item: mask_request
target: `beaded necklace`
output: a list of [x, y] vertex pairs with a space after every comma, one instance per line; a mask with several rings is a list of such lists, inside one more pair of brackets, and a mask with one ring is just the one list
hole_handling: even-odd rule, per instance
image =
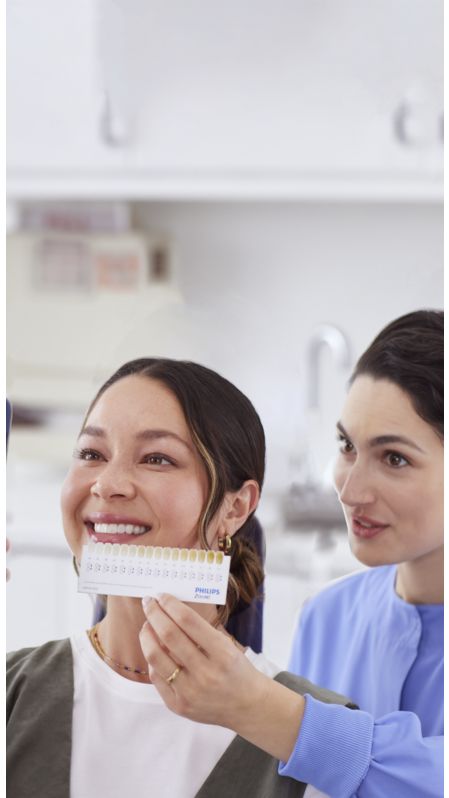
[[99, 640], [97, 631], [98, 625], [97, 623], [93, 628], [89, 629], [87, 633], [90, 641], [98, 655], [105, 661], [110, 663], [116, 667], [127, 672], [148, 676], [148, 671], [134, 668], [120, 663], [116, 661], [108, 655], [105, 652]]

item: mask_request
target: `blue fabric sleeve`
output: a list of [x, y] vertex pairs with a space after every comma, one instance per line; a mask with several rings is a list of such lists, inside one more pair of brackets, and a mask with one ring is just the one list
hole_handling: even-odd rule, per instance
[[279, 773], [309, 784], [326, 793], [332, 798], [443, 798], [443, 737], [422, 738], [420, 722], [417, 716], [410, 712], [396, 711], [375, 721], [368, 713], [336, 705], [322, 703], [307, 694], [305, 713], [296, 745], [288, 762], [280, 764]]

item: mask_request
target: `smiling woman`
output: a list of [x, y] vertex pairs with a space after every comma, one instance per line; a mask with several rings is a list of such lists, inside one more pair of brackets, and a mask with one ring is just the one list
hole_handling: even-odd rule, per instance
[[[232, 384], [211, 370], [197, 364], [160, 359], [139, 359], [124, 365], [104, 384], [90, 406], [80, 435], [73, 465], [63, 489], [62, 505], [66, 536], [73, 528], [67, 515], [73, 502], [72, 493], [87, 487], [92, 496], [87, 506], [95, 512], [89, 516], [84, 508], [86, 530], [90, 537], [105, 542], [130, 542], [119, 529], [104, 528], [100, 533], [97, 524], [115, 523], [121, 525], [134, 522], [151, 527], [139, 542], [143, 544], [208, 548], [217, 546], [218, 537], [240, 533], [233, 541], [231, 572], [227, 605], [219, 611], [219, 620], [224, 623], [239, 601], [249, 604], [256, 595], [263, 578], [261, 563], [251, 541], [252, 518], [263, 484], [265, 464], [265, 443], [262, 425], [249, 400]], [[107, 498], [114, 486], [104, 482], [112, 478], [140, 486], [134, 503]], [[99, 510], [104, 489], [109, 510], [108, 514]], [[112, 504], [116, 509], [126, 507], [128, 514], [110, 516]], [[130, 504], [136, 508], [142, 506], [142, 513], [129, 519]], [[233, 515], [223, 524], [222, 512], [227, 509]], [[129, 468], [139, 479], [129, 481]], [[105, 413], [110, 428], [101, 421]], [[233, 493], [233, 507], [228, 506]], [[223, 425], [223, 418], [232, 420]]]
[[[62, 511], [65, 536], [75, 557], [80, 559], [83, 546], [91, 541], [112, 544], [136, 541], [143, 545], [181, 549], [230, 547], [231, 563], [227, 603], [220, 608], [211, 603], [191, 605], [192, 613], [225, 642], [228, 661], [241, 654], [244, 664], [243, 672], [254, 684], [254, 673], [273, 682], [292, 705], [309, 686], [303, 680], [287, 677], [291, 690], [284, 686], [282, 673], [262, 656], [242, 647], [226, 633], [223, 624], [239, 601], [258, 599], [264, 567], [251, 541], [251, 529], [264, 478], [265, 452], [264, 431], [253, 405], [235, 386], [213, 371], [193, 363], [155, 359], [142, 359], [125, 364], [101, 388], [87, 412], [62, 493]], [[194, 724], [167, 709], [154, 680], [173, 693], [186, 674], [180, 662], [165, 649], [162, 674], [150, 671], [143, 649], [151, 633], [139, 598], [109, 595], [105, 617], [85, 634], [12, 653], [8, 662], [8, 792], [15, 798], [74, 798], [172, 796], [183, 798], [218, 798], [228, 796], [231, 778], [233, 798], [247, 798], [248, 794], [312, 795], [304, 783], [295, 782], [293, 794], [287, 781], [277, 775], [277, 762], [218, 725]], [[315, 697], [330, 700], [327, 691], [315, 690]], [[331, 699], [345, 704], [345, 699], [336, 695]]]

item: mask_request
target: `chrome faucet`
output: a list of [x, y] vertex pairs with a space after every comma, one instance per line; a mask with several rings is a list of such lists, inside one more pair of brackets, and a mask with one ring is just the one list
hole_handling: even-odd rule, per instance
[[306, 356], [307, 368], [307, 414], [303, 448], [300, 452], [295, 452], [289, 460], [298, 470], [298, 463], [301, 469], [300, 479], [295, 478], [283, 500], [284, 521], [287, 527], [321, 531], [320, 546], [329, 544], [328, 533], [332, 530], [344, 526], [342, 510], [334, 490], [323, 483], [316, 460], [316, 436], [322, 425], [320, 398], [319, 372], [320, 354], [325, 347], [329, 347], [333, 354], [335, 363], [340, 370], [348, 370], [351, 364], [351, 352], [349, 342], [341, 330], [332, 325], [322, 324], [315, 329], [308, 343]]
[[309, 342], [307, 353], [307, 371], [308, 401], [307, 405], [309, 410], [319, 410], [319, 367], [320, 353], [325, 346], [329, 347], [335, 356], [335, 360], [340, 369], [344, 370], [348, 369], [351, 363], [351, 352], [349, 342], [347, 338], [342, 331], [333, 325], [323, 324], [316, 328]]

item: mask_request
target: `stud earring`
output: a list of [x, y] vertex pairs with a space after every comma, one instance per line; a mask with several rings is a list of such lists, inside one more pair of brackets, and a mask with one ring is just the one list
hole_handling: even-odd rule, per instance
[[223, 537], [218, 537], [218, 549], [226, 554], [229, 554], [231, 550], [232, 546], [232, 539], [229, 534], [225, 534]]

